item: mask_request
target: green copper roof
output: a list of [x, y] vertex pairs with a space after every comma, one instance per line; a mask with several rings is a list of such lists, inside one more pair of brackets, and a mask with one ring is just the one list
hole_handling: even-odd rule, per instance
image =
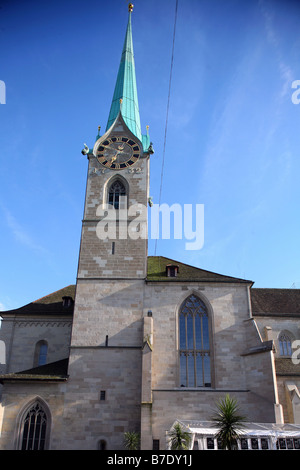
[[[109, 129], [117, 117], [120, 111], [125, 122], [132, 133], [142, 141], [140, 118], [139, 111], [137, 91], [135, 68], [133, 48], [131, 22], [131, 12], [129, 12], [129, 16], [126, 34], [122, 54], [116, 83], [108, 121], [106, 130]], [[119, 103], [121, 99], [123, 103]]]

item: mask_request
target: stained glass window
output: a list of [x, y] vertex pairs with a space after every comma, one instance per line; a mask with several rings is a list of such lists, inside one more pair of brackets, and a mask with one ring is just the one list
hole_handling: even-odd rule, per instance
[[211, 365], [209, 333], [209, 320], [206, 305], [196, 296], [191, 294], [183, 303], [180, 309], [179, 316], [180, 377], [180, 385], [183, 387], [211, 387]]

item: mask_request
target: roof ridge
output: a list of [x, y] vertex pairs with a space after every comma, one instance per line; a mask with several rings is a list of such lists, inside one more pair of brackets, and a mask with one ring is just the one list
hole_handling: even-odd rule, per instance
[[56, 294], [61, 291], [69, 288], [75, 286], [75, 284], [69, 284], [69, 285], [55, 291], [31, 302], [28, 304], [25, 305], [30, 305], [30, 304], [39, 302], [41, 300], [46, 299], [46, 298], [54, 295], [55, 294]]

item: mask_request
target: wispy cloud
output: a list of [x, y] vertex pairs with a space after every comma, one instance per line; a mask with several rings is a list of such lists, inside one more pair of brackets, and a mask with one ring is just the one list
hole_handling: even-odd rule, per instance
[[0, 204], [0, 208], [1, 208], [5, 218], [6, 223], [8, 227], [13, 235], [15, 240], [27, 248], [37, 253], [44, 254], [49, 254], [48, 250], [44, 247], [35, 241], [31, 234], [29, 234], [23, 226], [17, 221], [16, 217], [12, 214], [10, 210], [2, 204]]
[[291, 84], [294, 79], [294, 75], [291, 66], [285, 63], [282, 53], [280, 37], [274, 26], [274, 13], [270, 7], [268, 2], [264, 0], [259, 0], [259, 4], [261, 12], [263, 16], [264, 20], [266, 35], [269, 44], [273, 46], [276, 56], [277, 60], [277, 64], [279, 72], [281, 78], [282, 86], [279, 96], [281, 99], [286, 97], [287, 95], [291, 93]]
[[248, 130], [247, 114], [245, 112], [249, 107], [249, 99], [248, 94], [253, 86], [253, 81], [261, 55], [260, 44], [246, 53], [236, 65], [236, 67], [232, 74], [227, 76], [228, 80], [224, 86], [223, 99], [218, 101], [213, 112], [213, 117], [205, 155], [205, 161], [206, 165], [205, 169], [204, 182], [209, 182], [213, 179], [222, 177], [224, 170], [224, 153], [228, 153], [226, 163], [230, 164], [230, 158], [236, 158], [235, 153], [237, 144], [236, 134], [238, 127], [241, 131], [241, 123]]

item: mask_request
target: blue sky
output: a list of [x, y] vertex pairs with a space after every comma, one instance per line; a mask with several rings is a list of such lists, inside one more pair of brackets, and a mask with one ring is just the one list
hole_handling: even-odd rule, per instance
[[[300, 79], [299, 2], [267, 0], [179, 0], [161, 203], [204, 204], [204, 247], [198, 251], [185, 250], [186, 240], [158, 240], [156, 253], [215, 272], [253, 280], [256, 287], [300, 287], [299, 244], [300, 105], [292, 103], [292, 82]], [[88, 160], [80, 154], [84, 142], [93, 146], [98, 125], [106, 126], [127, 23], [127, 2], [123, 0], [63, 0], [50, 2], [2, 0], [0, 4], [0, 79], [6, 84], [6, 104], [0, 104], [0, 263], [0, 309], [16, 308], [75, 282], [76, 277]], [[148, 1], [136, 0], [132, 19], [135, 59], [142, 129], [148, 125], [155, 152], [151, 160], [150, 194], [156, 204], [159, 198], [175, 9], [175, 0]], [[149, 255], [155, 254], [155, 241], [149, 240]]]

